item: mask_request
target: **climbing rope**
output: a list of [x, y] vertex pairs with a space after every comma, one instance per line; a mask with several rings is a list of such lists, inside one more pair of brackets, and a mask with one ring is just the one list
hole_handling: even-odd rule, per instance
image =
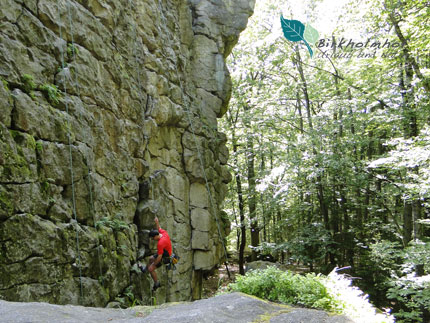
[[[71, 131], [71, 121], [67, 132], [69, 151], [69, 162], [71, 178], [72, 194], [73, 216], [74, 216], [76, 236], [76, 244], [78, 258], [79, 276], [80, 286], [80, 290], [81, 302], [83, 299], [83, 295], [82, 272], [82, 268], [79, 243], [79, 234], [78, 229], [79, 227], [77, 219], [76, 208], [75, 185], [74, 184], [73, 159], [72, 154]], [[59, 33], [60, 39], [63, 39], [62, 34], [61, 21], [60, 0], [57, 0], [58, 13], [59, 17]], [[66, 69], [65, 68], [64, 53], [62, 45], [60, 46], [61, 60], [62, 70]], [[67, 86], [65, 77], [65, 73], [63, 73], [63, 81], [64, 91], [67, 95]], [[69, 107], [68, 100], [65, 100], [66, 114], [70, 116], [69, 113]], [[70, 12], [70, 5], [66, 5], [69, 12]], [[70, 32], [73, 34], [73, 31]]]
[[[87, 155], [86, 162], [88, 169], [87, 177], [88, 179], [88, 187], [90, 203], [89, 204], [89, 211], [91, 216], [93, 220], [93, 226], [97, 231], [96, 224], [96, 219], [94, 210], [95, 210], [93, 197], [92, 190], [93, 185], [92, 178], [92, 174], [91, 169], [89, 163], [89, 155]], [[68, 12], [69, 28], [71, 32], [71, 47], [72, 57], [73, 61], [77, 63], [76, 58], [76, 51], [74, 39], [73, 22], [70, 8], [70, 4], [68, 4]], [[104, 287], [104, 283], [102, 266], [100, 250], [101, 248], [100, 239], [97, 234], [97, 250], [99, 269], [99, 273], [100, 277], [99, 281]], [[75, 65], [74, 72], [74, 87], [78, 97], [81, 97], [79, 84], [77, 79], [78, 71], [78, 64]]]
[[[136, 75], [137, 77], [138, 91], [136, 91], [138, 94], [139, 101], [143, 109], [144, 105], [144, 100], [142, 96], [143, 91], [144, 93], [143, 85], [141, 81], [141, 71], [139, 63], [138, 52], [138, 44], [136, 23], [134, 21], [132, 24], [131, 22], [133, 41], [133, 47], [132, 52], [134, 59], [135, 66], [134, 68], [137, 73]], [[136, 6], [133, 0], [128, 0], [128, 4], [131, 10], [131, 12], [137, 12], [136, 7]], [[147, 141], [147, 142], [145, 150], [146, 150], [148, 143], [149, 139], [145, 136], [144, 137]], [[143, 120], [145, 118], [144, 114], [143, 116]]]
[[166, 282], [167, 281], [167, 285], [165, 289], [165, 295], [166, 293], [165, 297], [166, 303], [168, 302], [168, 298], [169, 282], [169, 269], [168, 271], [167, 267], [163, 268], [167, 271], [166, 272], [165, 276], [166, 276], [167, 276], [167, 280], [166, 277], [165, 278]]
[[[142, 97], [143, 90], [143, 86], [141, 80], [141, 71], [139, 66], [138, 51], [138, 43], [137, 39], [136, 22], [131, 23], [132, 31], [133, 47], [132, 52], [134, 59], [135, 67], [135, 71], [137, 71], [138, 95], [139, 101], [143, 110], [144, 105], [144, 101]], [[135, 4], [133, 0], [128, 0], [128, 3], [131, 13], [137, 12]], [[150, 296], [150, 302], [152, 306], [152, 303], [157, 301], [153, 295], [152, 289], [151, 289]], [[138, 279], [140, 292], [143, 298], [144, 293], [142, 292], [143, 288], [142, 287], [142, 283], [140, 279]], [[144, 151], [148, 148], [149, 139], [145, 136], [146, 142], [146, 147]], [[152, 180], [150, 176], [150, 185], [152, 188]], [[154, 197], [153, 190], [152, 190], [152, 197]], [[145, 117], [143, 111], [143, 120]]]
[[[94, 209], [94, 203], [92, 193], [92, 178], [90, 170], [88, 170], [88, 176], [87, 174], [88, 182], [89, 193], [90, 203], [90, 212], [92, 215], [94, 227], [97, 231], [96, 222], [96, 221]], [[98, 234], [97, 237], [97, 248], [98, 260], [100, 276], [100, 282], [102, 286], [104, 286], [104, 282], [102, 266], [100, 249], [102, 248], [102, 244], [100, 244], [100, 240]]]

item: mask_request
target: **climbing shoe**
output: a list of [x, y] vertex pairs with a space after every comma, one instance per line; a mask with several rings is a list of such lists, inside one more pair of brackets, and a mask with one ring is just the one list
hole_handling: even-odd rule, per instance
[[159, 283], [158, 281], [154, 283], [153, 290], [154, 292], [161, 286], [160, 281]]

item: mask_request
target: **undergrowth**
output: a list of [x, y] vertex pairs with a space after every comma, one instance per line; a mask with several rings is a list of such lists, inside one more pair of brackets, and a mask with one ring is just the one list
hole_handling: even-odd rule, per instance
[[351, 286], [351, 280], [341, 275], [337, 274], [335, 270], [328, 276], [311, 274], [301, 275], [286, 271], [282, 271], [273, 266], [263, 270], [254, 270], [247, 273], [243, 276], [236, 276], [236, 282], [228, 286], [229, 291], [237, 291], [275, 302], [323, 310], [347, 316], [357, 323], [393, 323], [395, 319], [387, 312], [383, 313], [370, 304], [367, 298], [359, 288]]
[[238, 276], [236, 282], [229, 285], [232, 291], [238, 291], [272, 301], [331, 311], [335, 311], [337, 306], [325, 287], [322, 282], [322, 278], [314, 274], [300, 275], [294, 274], [288, 271], [284, 272], [274, 267], [270, 267], [264, 270], [254, 270], [249, 272], [244, 276]]

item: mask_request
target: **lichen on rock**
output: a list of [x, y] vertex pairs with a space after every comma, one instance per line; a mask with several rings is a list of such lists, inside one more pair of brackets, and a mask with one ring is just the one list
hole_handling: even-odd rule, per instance
[[6, 1], [0, 11], [0, 184], [0, 298], [17, 301], [45, 301], [53, 303], [104, 306], [116, 299], [133, 298], [150, 302], [150, 279], [132, 269], [139, 256], [151, 254], [156, 249], [145, 232], [153, 226], [153, 217], [158, 215], [162, 227], [168, 230], [181, 261], [174, 272], [162, 268], [159, 273], [163, 286], [157, 294], [157, 302], [184, 300], [200, 297], [202, 271], [213, 269], [224, 257], [216, 220], [220, 222], [222, 235], [227, 233], [229, 225], [222, 216], [220, 206], [231, 177], [225, 167], [228, 156], [225, 136], [217, 132], [217, 119], [225, 113], [231, 91], [231, 83], [225, 60], [253, 10], [254, 0], [227, 1], [191, 0], [144, 1], [70, 0]]

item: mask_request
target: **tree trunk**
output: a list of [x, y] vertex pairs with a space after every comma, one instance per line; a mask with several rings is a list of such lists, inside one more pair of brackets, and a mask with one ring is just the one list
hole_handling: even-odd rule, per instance
[[409, 45], [401, 30], [398, 20], [394, 13], [390, 13], [389, 16], [390, 21], [394, 28], [396, 34], [401, 43], [405, 64], [411, 68], [411, 72], [415, 72], [415, 74], [420, 80], [426, 92], [429, 93], [430, 91], [430, 82], [428, 78], [423, 75], [420, 69], [418, 64], [413, 55], [411, 55]]
[[246, 237], [245, 216], [244, 205], [242, 187], [241, 179], [239, 171], [238, 153], [237, 150], [238, 146], [234, 131], [233, 129], [232, 138], [233, 148], [235, 168], [234, 175], [235, 173], [236, 185], [237, 189], [238, 203], [240, 218], [240, 235], [239, 258], [239, 272], [241, 275], [245, 275], [244, 268], [244, 252], [246, 244]]
[[234, 218], [236, 225], [236, 250], [238, 251], [240, 247], [240, 236], [241, 238], [240, 226], [239, 222], [240, 218], [238, 219], [237, 213], [235, 208], [235, 204], [236, 203], [232, 202], [233, 212]]
[[[265, 199], [264, 192], [263, 192], [261, 193], [260, 194], [260, 202], [262, 214], [263, 224], [263, 241], [268, 241], [267, 228], [270, 222], [270, 214], [266, 214], [266, 212], [271, 213], [266, 211], [265, 203]], [[260, 151], [261, 162], [260, 167], [260, 178], [263, 178], [265, 175], [265, 159], [264, 152]], [[262, 141], [263, 139], [261, 135], [261, 141], [259, 146], [262, 147]]]
[[250, 222], [251, 238], [251, 244], [253, 248], [251, 257], [252, 261], [257, 260], [257, 252], [255, 249], [259, 244], [259, 232], [257, 216], [256, 207], [256, 189], [255, 170], [254, 166], [255, 162], [255, 157], [253, 143], [253, 138], [250, 134], [247, 139], [247, 155], [248, 177], [248, 205]]
[[412, 220], [413, 220], [412, 213], [412, 204], [409, 202], [405, 202], [405, 204], [403, 210], [403, 242], [404, 246], [406, 246], [412, 238], [413, 223]]
[[[418, 130], [413, 93], [413, 88], [411, 83], [413, 78], [413, 72], [411, 64], [408, 61], [408, 57], [405, 53], [405, 61], [404, 68], [400, 76], [400, 80], [399, 85], [401, 92], [403, 104], [402, 110], [403, 114], [403, 125], [404, 137], [407, 139], [418, 135]], [[405, 247], [411, 239], [414, 226], [413, 205], [415, 202], [413, 198], [405, 201], [403, 216], [403, 242]]]
[[244, 207], [242, 189], [241, 179], [239, 173], [235, 173], [238, 196], [239, 204], [240, 220], [240, 224], [241, 232], [240, 236], [241, 236], [239, 252], [239, 271], [241, 275], [244, 275], [244, 252], [246, 244], [246, 229], [245, 224]]
[[[296, 46], [296, 63], [297, 69], [299, 73], [302, 84], [302, 90], [304, 95], [305, 101], [305, 106], [307, 115], [308, 125], [312, 134], [313, 127], [310, 101], [308, 93], [307, 84], [304, 74], [302, 63], [299, 51]], [[321, 213], [325, 224], [325, 228], [329, 230], [330, 224], [328, 210], [325, 199], [324, 195], [324, 191], [322, 181], [322, 176], [318, 174], [316, 183], [317, 187], [317, 194], [320, 206]], [[313, 154], [317, 157], [317, 152], [314, 146], [313, 149]]]
[[297, 101], [297, 105], [296, 105], [299, 115], [299, 125], [300, 133], [303, 134], [304, 132], [303, 116], [302, 115], [301, 102], [299, 92], [297, 91], [296, 95]]

